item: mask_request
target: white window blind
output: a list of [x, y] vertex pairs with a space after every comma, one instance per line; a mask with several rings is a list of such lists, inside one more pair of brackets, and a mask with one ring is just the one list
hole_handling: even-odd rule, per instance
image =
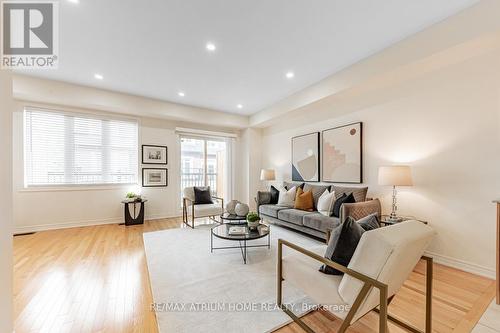
[[25, 111], [24, 131], [25, 135], [25, 186], [64, 185], [125, 184], [137, 183], [138, 175], [138, 121], [108, 119], [99, 117], [28, 108]]

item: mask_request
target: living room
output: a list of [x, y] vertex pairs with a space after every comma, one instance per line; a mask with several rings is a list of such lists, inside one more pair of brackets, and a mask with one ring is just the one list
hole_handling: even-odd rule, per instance
[[[0, 292], [0, 332], [283, 332], [416, 332], [500, 332], [500, 229], [499, 178], [500, 154], [500, 2], [494, 0], [420, 1], [295, 2], [154, 2], [148, 5], [66, 0], [51, 5], [57, 67], [20, 65], [18, 54], [2, 49], [1, 92], [1, 192]], [[8, 39], [3, 25], [2, 44], [15, 40], [14, 17], [27, 7], [9, 7], [12, 3], [4, 0], [1, 10], [10, 11]], [[357, 240], [341, 243], [348, 236]]]

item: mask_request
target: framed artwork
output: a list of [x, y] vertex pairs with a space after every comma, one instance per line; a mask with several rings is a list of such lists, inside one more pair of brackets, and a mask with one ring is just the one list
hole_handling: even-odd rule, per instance
[[327, 182], [350, 183], [362, 183], [362, 123], [359, 122], [339, 127], [325, 130], [322, 133], [322, 171], [323, 181]]
[[292, 181], [301, 181], [316, 182], [320, 181], [319, 156], [320, 133], [318, 132], [308, 134], [299, 136], [292, 138]]
[[168, 170], [161, 168], [142, 168], [142, 187], [164, 187], [168, 186]]
[[166, 165], [168, 162], [168, 147], [166, 146], [144, 145], [142, 145], [142, 164], [159, 164]]

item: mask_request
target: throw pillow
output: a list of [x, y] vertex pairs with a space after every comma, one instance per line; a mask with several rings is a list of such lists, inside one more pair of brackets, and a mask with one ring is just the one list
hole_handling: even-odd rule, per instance
[[333, 211], [333, 216], [336, 217], [340, 217], [340, 212], [342, 204], [347, 203], [354, 203], [356, 202], [352, 193], [351, 192], [348, 196], [344, 193], [340, 198], [337, 198], [334, 204]]
[[296, 187], [292, 187], [290, 190], [284, 189], [286, 188], [281, 188], [279, 192], [278, 205], [283, 206], [290, 207], [294, 207], [294, 203], [296, 194]]
[[271, 197], [270, 204], [276, 204], [278, 203], [279, 195], [279, 190], [277, 189], [273, 186], [272, 185], [270, 189]]
[[380, 226], [377, 213], [373, 213], [356, 221], [365, 231], [373, 230], [379, 228]]
[[[331, 235], [325, 255], [325, 258], [329, 259], [343, 266], [347, 267], [354, 253], [362, 235], [365, 231], [352, 217], [348, 217], [341, 225], [334, 229]], [[344, 275], [340, 270], [324, 265], [318, 269], [323, 273], [331, 275]]]
[[283, 183], [283, 187], [288, 190], [292, 189], [294, 187], [299, 187], [304, 188], [305, 183], [296, 182], [292, 182], [284, 181]]
[[296, 209], [307, 211], [313, 211], [314, 209], [314, 201], [312, 191], [308, 191], [304, 192], [302, 188], [299, 187], [296, 193], [296, 195], [294, 207]]
[[195, 204], [213, 204], [210, 188], [209, 186], [207, 187], [194, 187], [195, 200]]
[[318, 200], [317, 207], [318, 212], [323, 215], [327, 216], [331, 216], [332, 215], [333, 207], [335, 200], [335, 192], [329, 192], [327, 188], [321, 195]]

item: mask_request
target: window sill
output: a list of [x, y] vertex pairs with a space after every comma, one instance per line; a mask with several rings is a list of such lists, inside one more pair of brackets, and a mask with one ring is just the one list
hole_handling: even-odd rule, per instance
[[138, 186], [138, 184], [104, 184], [102, 185], [85, 185], [63, 186], [37, 186], [20, 188], [17, 192], [62, 192], [85, 191], [92, 191], [111, 190], [115, 190], [119, 189], [122, 190], [126, 190], [133, 186]]

